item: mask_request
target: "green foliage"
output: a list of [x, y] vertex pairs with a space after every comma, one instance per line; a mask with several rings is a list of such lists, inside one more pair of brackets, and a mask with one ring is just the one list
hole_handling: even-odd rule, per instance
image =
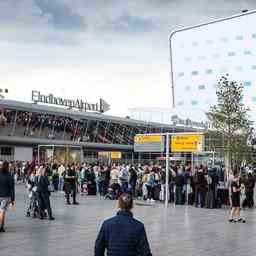
[[208, 115], [209, 120], [211, 121], [214, 128], [228, 136], [232, 136], [236, 134], [242, 134], [247, 131], [250, 127], [250, 122], [248, 118], [248, 113], [249, 109], [245, 107], [242, 101], [243, 97], [243, 85], [239, 84], [235, 81], [228, 81], [228, 75], [221, 78], [217, 85], [216, 92], [218, 102], [217, 105], [212, 106]]
[[250, 137], [252, 132], [251, 123], [249, 120], [248, 113], [249, 109], [245, 107], [242, 101], [243, 97], [243, 85], [239, 84], [235, 81], [230, 81], [228, 75], [221, 77], [217, 85], [216, 90], [217, 100], [217, 104], [211, 107], [209, 112], [207, 114], [208, 118], [212, 125], [214, 129], [224, 137], [223, 141], [226, 141], [224, 147], [231, 160], [235, 155], [237, 160], [239, 154], [239, 157], [247, 155], [248, 149], [248, 140]]

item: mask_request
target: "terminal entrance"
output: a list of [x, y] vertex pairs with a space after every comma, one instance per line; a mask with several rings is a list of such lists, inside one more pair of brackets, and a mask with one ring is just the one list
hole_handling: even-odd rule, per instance
[[38, 155], [39, 163], [50, 163], [48, 164], [54, 163], [66, 165], [74, 163], [81, 163], [83, 160], [83, 153], [82, 148], [78, 146], [74, 146], [44, 145], [38, 145]]

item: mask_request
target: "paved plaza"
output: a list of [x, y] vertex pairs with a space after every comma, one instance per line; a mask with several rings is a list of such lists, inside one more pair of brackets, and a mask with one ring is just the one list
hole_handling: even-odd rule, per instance
[[[247, 219], [247, 224], [231, 224], [227, 222], [228, 209], [201, 209], [183, 206], [178, 207], [170, 206], [167, 210], [161, 203], [154, 206], [136, 206], [134, 210], [135, 217], [144, 222], [152, 250], [154, 256], [182, 256], [187, 255], [191, 256], [196, 255], [212, 256], [223, 255], [252, 255], [256, 248], [255, 240], [256, 236], [256, 210], [248, 210], [244, 213]], [[94, 243], [97, 233], [101, 224], [104, 219], [112, 216], [116, 210], [116, 202], [101, 200], [95, 197], [83, 197], [79, 198], [80, 206], [65, 206], [64, 201], [63, 194], [59, 193], [52, 195], [52, 204], [56, 221], [41, 220], [24, 217], [25, 206], [27, 199], [23, 185], [17, 186], [17, 209], [16, 213], [8, 212], [7, 233], [3, 234], [0, 233], [0, 256], [61, 256], [93, 256]]]

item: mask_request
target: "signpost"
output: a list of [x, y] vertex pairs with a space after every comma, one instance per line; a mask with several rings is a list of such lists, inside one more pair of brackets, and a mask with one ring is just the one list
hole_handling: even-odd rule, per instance
[[145, 134], [141, 135], [136, 135], [134, 139], [134, 151], [137, 152], [163, 152], [164, 150], [164, 137], [163, 135], [153, 134]]
[[183, 135], [173, 135], [171, 139], [171, 148], [172, 152], [185, 152], [198, 153], [203, 151], [204, 141], [204, 136], [201, 134], [185, 134]]
[[110, 152], [110, 155], [111, 159], [121, 159], [122, 157], [122, 152], [115, 151], [111, 151], [113, 152]]
[[[165, 196], [165, 206], [168, 207], [169, 189], [169, 163], [170, 159], [169, 154], [171, 148], [171, 152], [182, 152], [191, 153], [191, 158], [192, 172], [193, 170], [194, 159], [193, 155], [194, 153], [203, 152], [204, 148], [204, 137], [203, 133], [162, 133], [158, 134], [139, 134], [135, 136], [134, 141], [134, 152], [164, 152], [164, 146], [165, 144], [166, 162], [166, 173]], [[164, 137], [166, 142], [164, 144]], [[170, 141], [170, 135], [171, 137], [171, 144]]]
[[116, 151], [100, 151], [102, 152], [98, 152], [98, 155], [99, 157], [105, 159], [103, 158], [108, 159], [109, 165], [111, 161], [111, 159], [122, 159], [122, 152]]

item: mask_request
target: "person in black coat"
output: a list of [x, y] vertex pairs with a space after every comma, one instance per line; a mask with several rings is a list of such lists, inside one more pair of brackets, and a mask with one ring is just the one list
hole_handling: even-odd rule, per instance
[[75, 168], [74, 166], [68, 166], [67, 171], [64, 172], [64, 179], [65, 183], [64, 184], [66, 196], [66, 202], [69, 206], [71, 204], [70, 201], [70, 194], [72, 193], [73, 204], [76, 205], [80, 204], [76, 201], [77, 191], [77, 177], [76, 173]]
[[5, 216], [9, 203], [13, 204], [14, 206], [15, 196], [14, 177], [10, 174], [9, 169], [9, 164], [8, 162], [4, 162], [0, 168], [0, 232], [5, 232], [5, 227], [4, 229], [5, 221]]
[[107, 255], [110, 256], [152, 256], [146, 234], [145, 229], [143, 224], [135, 219], [133, 217], [131, 210], [133, 207], [133, 199], [131, 195], [124, 192], [119, 198], [118, 202], [120, 210], [115, 217], [105, 221], [104, 222], [101, 228], [95, 243], [95, 256], [105, 256], [105, 250], [107, 250]]
[[204, 171], [202, 166], [200, 166], [199, 170], [197, 170], [194, 176], [195, 190], [196, 191], [195, 196], [195, 201], [196, 207], [200, 207], [203, 208], [205, 204], [205, 195], [207, 183], [205, 176]]
[[132, 166], [129, 171], [130, 176], [129, 179], [129, 184], [131, 188], [133, 197], [137, 196], [136, 195], [136, 191], [137, 177], [137, 173], [134, 167], [135, 166]]
[[176, 194], [176, 200], [175, 204], [178, 205], [182, 205], [184, 203], [183, 200], [183, 187], [185, 184], [184, 176], [183, 167], [180, 167], [178, 170], [177, 176], [175, 178], [176, 192], [175, 190]]
[[46, 174], [45, 168], [42, 166], [39, 167], [38, 174], [39, 174], [36, 179], [35, 183], [37, 188], [38, 200], [39, 200], [40, 216], [41, 219], [44, 219], [44, 210], [46, 209], [47, 211], [49, 220], [54, 220], [53, 216], [52, 215], [52, 211], [50, 201], [50, 194], [49, 187], [50, 183]]
[[217, 186], [219, 183], [218, 177], [216, 173], [217, 172], [216, 168], [212, 168], [208, 170], [208, 173], [206, 177], [207, 183], [206, 201], [206, 208], [216, 208], [217, 206]]

